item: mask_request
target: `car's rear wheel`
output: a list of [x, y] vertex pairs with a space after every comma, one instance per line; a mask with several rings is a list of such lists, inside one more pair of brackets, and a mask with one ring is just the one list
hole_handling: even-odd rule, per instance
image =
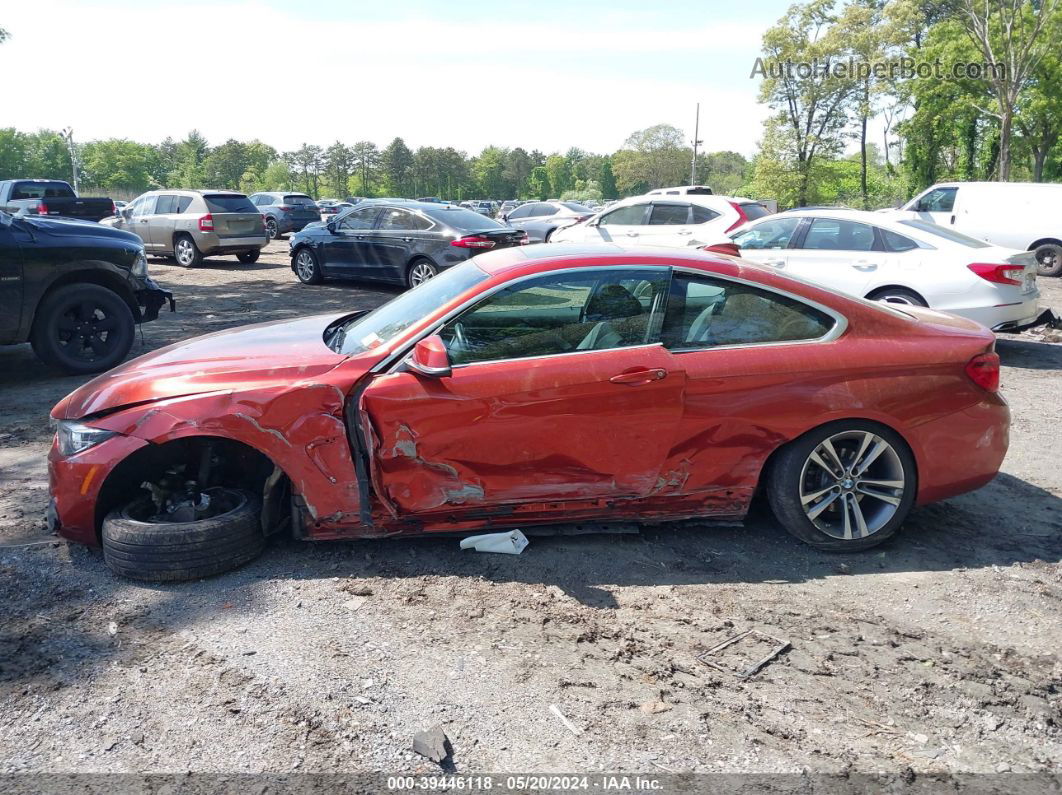
[[131, 309], [121, 297], [111, 290], [96, 284], [67, 284], [45, 298], [36, 314], [31, 335], [31, 343], [35, 354], [48, 364], [66, 372], [74, 374], [85, 374], [103, 371], [112, 368], [126, 356], [134, 341], [135, 323]]
[[872, 300], [923, 307], [928, 307], [928, 303], [919, 295], [913, 291], [904, 288], [896, 287], [889, 287], [871, 293], [868, 298]]
[[320, 284], [323, 280], [320, 265], [313, 251], [306, 247], [302, 247], [296, 252], [294, 264], [294, 268], [297, 278], [305, 284], [312, 285]]
[[407, 273], [407, 283], [408, 287], [412, 288], [436, 276], [438, 272], [436, 267], [433, 263], [426, 259], [417, 259], [412, 262], [409, 267]]
[[260, 250], [252, 250], [254, 251], [242, 252], [236, 255], [240, 263], [251, 264], [256, 262], [260, 256]]
[[279, 238], [279, 231], [277, 223], [275, 219], [271, 217], [267, 217], [265, 224], [266, 235], [269, 240], [273, 240]]
[[102, 543], [105, 562], [115, 574], [133, 579], [155, 582], [182, 581], [215, 575], [238, 567], [257, 557], [265, 546], [265, 539], [260, 526], [260, 503], [254, 495], [242, 490], [217, 487], [205, 489], [206, 507], [202, 509], [185, 506], [179, 509], [187, 515], [161, 514], [150, 497], [146, 496], [108, 514], [103, 523]]
[[891, 429], [876, 423], [852, 420], [830, 423], [807, 433], [779, 452], [768, 475], [767, 488], [769, 502], [776, 516], [789, 533], [821, 550], [854, 551], [872, 547], [892, 537], [904, 522], [916, 498], [917, 480], [914, 458], [904, 440]]
[[187, 235], [179, 235], [174, 243], [174, 252], [175, 258], [179, 265], [188, 268], [199, 266], [203, 260], [202, 255], [192, 238]]
[[1043, 276], [1057, 276], [1062, 275], [1062, 246], [1055, 244], [1046, 244], [1038, 247], [1035, 251], [1035, 255], [1037, 263], [1037, 274]]

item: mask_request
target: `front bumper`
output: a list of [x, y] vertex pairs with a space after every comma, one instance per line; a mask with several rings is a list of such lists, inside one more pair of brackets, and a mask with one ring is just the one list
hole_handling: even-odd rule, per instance
[[86, 450], [71, 456], [64, 456], [59, 452], [58, 443], [54, 438], [48, 459], [50, 503], [48, 511], [49, 526], [64, 538], [88, 545], [98, 545], [97, 526], [103, 517], [97, 515], [97, 503], [106, 480], [118, 464], [136, 451], [148, 445], [144, 440], [128, 436], [116, 435]]
[[140, 322], [149, 322], [157, 319], [162, 306], [168, 302], [171, 312], [175, 312], [175, 301], [171, 292], [163, 289], [148, 276], [137, 280], [133, 290], [135, 299], [140, 309]]

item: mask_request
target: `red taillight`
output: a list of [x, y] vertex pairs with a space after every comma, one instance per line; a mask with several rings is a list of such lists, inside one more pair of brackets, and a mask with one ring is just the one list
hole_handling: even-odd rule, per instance
[[575, 217], [574, 221], [576, 224], [581, 223], [593, 217], [593, 214], [586, 214]]
[[201, 217], [198, 221], [198, 227], [201, 232], [214, 232], [214, 221], [211, 214], [208, 214]]
[[974, 263], [967, 266], [971, 271], [987, 281], [1000, 284], [1015, 285], [1021, 285], [1021, 278], [1015, 278], [1009, 273], [1017, 271], [1019, 276], [1025, 271], [1024, 265], [1006, 264], [996, 264]]
[[291, 206], [283, 206], [283, 205], [278, 207], [279, 210], [284, 211], [293, 211], [295, 208]]
[[738, 215], [738, 220], [725, 230], [727, 233], [749, 221], [747, 216], [740, 205], [734, 202], [728, 202]]
[[517, 240], [517, 245], [529, 245], [529, 238], [527, 233], [523, 232], [521, 237]]
[[463, 237], [457, 240], [451, 241], [450, 245], [457, 247], [467, 248], [486, 249], [492, 248], [496, 245], [495, 241], [483, 236], [473, 235]]
[[998, 354], [992, 352], [979, 354], [971, 359], [965, 366], [966, 373], [972, 381], [986, 391], [995, 392], [999, 390], [1000, 374], [1000, 360]]
[[43, 215], [47, 215], [49, 211], [47, 205], [43, 201], [38, 204], [38, 214]]

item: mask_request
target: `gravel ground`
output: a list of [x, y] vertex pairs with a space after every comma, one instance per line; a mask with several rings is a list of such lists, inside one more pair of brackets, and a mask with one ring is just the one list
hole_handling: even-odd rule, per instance
[[[453, 768], [459, 772], [754, 771], [1058, 772], [1062, 764], [1062, 498], [1059, 445], [1062, 347], [1039, 333], [1000, 339], [1004, 390], [1014, 409], [1011, 451], [997, 480], [978, 492], [915, 511], [896, 541], [861, 555], [827, 555], [797, 543], [762, 513], [732, 529], [682, 524], [626, 535], [534, 538], [521, 557], [463, 554], [452, 539], [275, 544], [261, 559], [230, 575], [180, 585], [144, 586], [114, 579], [97, 552], [51, 539], [44, 526], [48, 408], [81, 381], [47, 372], [26, 346], [0, 348], [0, 646], [0, 771], [223, 772], [345, 771], [432, 772], [440, 768], [410, 751], [413, 732], [441, 723], [453, 746]], [[191, 272], [157, 259], [151, 271], [178, 296], [178, 312], [145, 326], [138, 352], [237, 324], [382, 303], [395, 291], [352, 284], [299, 285], [287, 267], [286, 243], [274, 243], [255, 266], [218, 258]], [[747, 628], [790, 642], [790, 649], [748, 681], [706, 666], [696, 655]], [[722, 661], [740, 666], [768, 647], [742, 641]], [[1062, 311], [1062, 280], [1041, 279], [1045, 303]], [[574, 735], [550, 709], [554, 703], [581, 733]]]

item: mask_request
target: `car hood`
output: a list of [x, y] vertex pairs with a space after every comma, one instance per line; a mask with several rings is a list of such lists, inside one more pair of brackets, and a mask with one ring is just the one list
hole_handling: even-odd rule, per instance
[[199, 337], [163, 348], [130, 361], [90, 381], [64, 398], [51, 412], [54, 419], [75, 419], [114, 411], [130, 405], [223, 390], [239, 390], [313, 378], [334, 368], [347, 357], [328, 348], [323, 341], [324, 329], [350, 312], [244, 326]]
[[18, 219], [32, 228], [35, 232], [57, 237], [91, 237], [132, 243], [138, 246], [142, 245], [141, 239], [135, 234], [100, 223], [81, 219], [59, 219], [45, 218], [38, 216], [25, 216]]

